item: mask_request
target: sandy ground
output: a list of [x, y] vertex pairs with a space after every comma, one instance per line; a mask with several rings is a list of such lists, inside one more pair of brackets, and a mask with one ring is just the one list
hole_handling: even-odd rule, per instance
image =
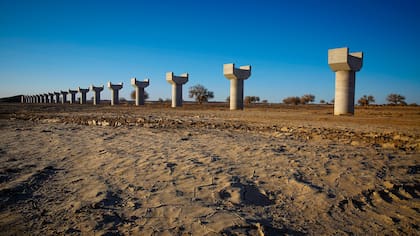
[[289, 235], [315, 235], [382, 234], [418, 235], [420, 224], [420, 107], [386, 107], [358, 108], [354, 117], [333, 117], [331, 106], [255, 106], [239, 112], [229, 112], [225, 105], [185, 106], [181, 109], [171, 109], [164, 105], [149, 105], [140, 108], [132, 106], [80, 106], [0, 104], [0, 235]]

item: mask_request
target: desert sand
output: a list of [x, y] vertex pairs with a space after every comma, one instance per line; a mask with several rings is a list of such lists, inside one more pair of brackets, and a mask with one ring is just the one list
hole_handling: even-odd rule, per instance
[[181, 109], [170, 109], [168, 104], [148, 104], [142, 108], [123, 104], [118, 106], [13, 104], [0, 104], [0, 235], [307, 235], [375, 235], [418, 235], [420, 224], [420, 107], [380, 107], [356, 108], [355, 116], [332, 116], [333, 106], [286, 106], [254, 105], [242, 111], [229, 111], [226, 104], [200, 105], [185, 104]]

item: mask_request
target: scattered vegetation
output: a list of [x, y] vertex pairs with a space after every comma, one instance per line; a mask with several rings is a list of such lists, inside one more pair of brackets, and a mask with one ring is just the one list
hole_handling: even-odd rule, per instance
[[196, 101], [200, 104], [201, 104], [204, 102], [208, 102], [208, 100], [214, 98], [214, 94], [212, 91], [208, 91], [203, 85], [198, 84], [189, 88], [189, 97], [191, 98], [195, 98]]
[[[131, 99], [134, 100], [135, 100], [136, 96], [136, 92], [137, 91], [133, 90], [130, 95]], [[149, 95], [145, 90], [144, 92], [144, 98], [146, 101], [149, 97]]]
[[283, 103], [286, 104], [290, 105], [291, 104], [296, 105], [300, 104], [300, 98], [298, 97], [288, 97], [283, 99]]
[[307, 104], [315, 101], [315, 95], [310, 94], [306, 94], [302, 96], [301, 95], [300, 102], [302, 104]]
[[288, 97], [283, 99], [283, 103], [286, 104], [291, 104], [295, 105], [302, 104], [307, 104], [315, 101], [315, 96], [311, 94], [306, 94], [300, 97]]
[[371, 95], [367, 96], [368, 95], [364, 95], [358, 100], [358, 104], [362, 106], [368, 106], [370, 104], [375, 102], [375, 98]]
[[259, 102], [260, 100], [261, 99], [257, 96], [245, 96], [244, 102], [246, 103], [244, 104], [249, 104]]
[[407, 103], [405, 101], [405, 96], [399, 95], [401, 94], [396, 94], [392, 93], [388, 95], [386, 99], [388, 101], [388, 105], [407, 105]]

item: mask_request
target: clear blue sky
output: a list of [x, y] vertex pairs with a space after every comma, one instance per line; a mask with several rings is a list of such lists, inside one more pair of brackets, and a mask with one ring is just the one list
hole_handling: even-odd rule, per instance
[[[171, 92], [170, 85], [165, 80], [165, 72], [172, 71], [176, 74], [188, 72], [191, 78], [184, 88], [184, 99], [188, 98], [187, 90], [191, 85], [202, 84], [215, 93], [215, 100], [224, 101], [229, 94], [229, 81], [223, 76], [222, 67], [223, 63], [234, 63], [238, 65], [252, 65], [252, 75], [245, 83], [245, 95], [255, 95], [275, 103], [288, 96], [298, 96], [308, 93], [314, 94], [317, 102], [321, 99], [329, 101], [334, 97], [334, 74], [329, 68], [327, 62], [327, 49], [347, 46], [352, 51], [364, 51], [363, 69], [356, 76], [356, 99], [365, 94], [373, 94], [378, 103], [385, 103], [386, 94], [397, 93], [404, 95], [408, 103], [420, 103], [420, 0], [330, 0], [283, 0], [245, 0], [229, 1], [225, 0], [99, 1], [75, 0], [0, 0], [0, 98], [21, 94], [32, 94], [87, 87], [92, 84], [105, 86], [108, 81], [125, 83], [120, 95], [128, 99], [131, 91], [130, 77], [139, 79], [150, 78], [151, 83], [147, 90], [153, 100], [170, 97]], [[101, 93], [104, 98], [110, 98], [110, 91], [106, 89]]]

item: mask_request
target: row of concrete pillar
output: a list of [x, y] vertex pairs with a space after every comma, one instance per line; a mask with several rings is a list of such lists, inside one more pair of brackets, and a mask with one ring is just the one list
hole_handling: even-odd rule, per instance
[[[61, 103], [67, 103], [67, 95], [70, 94], [71, 98], [69, 102], [72, 104], [76, 103], [76, 94], [80, 92], [80, 104], [86, 104], [86, 94], [90, 91], [94, 92], [93, 102], [94, 106], [100, 103], [100, 94], [103, 90], [105, 86], [97, 87], [92, 85], [87, 89], [83, 89], [79, 87], [77, 90], [70, 90], [38, 95], [26, 96], [22, 96], [22, 103]], [[231, 82], [231, 109], [243, 109], [243, 80], [247, 79], [250, 75], [251, 67], [247, 66], [238, 68], [234, 68], [234, 64], [224, 64], [224, 74]], [[181, 107], [183, 102], [182, 93], [182, 88], [184, 84], [188, 82], [189, 75], [186, 73], [177, 76], [172, 72], [166, 72], [166, 81], [172, 85], [172, 107]], [[135, 88], [135, 103], [137, 106], [144, 105], [144, 90], [150, 83], [149, 78], [143, 81], [139, 81], [135, 78], [131, 78], [131, 83]], [[119, 92], [123, 87], [123, 83], [115, 84], [108, 82], [107, 86], [111, 91], [111, 105], [119, 104]]]
[[[349, 53], [349, 48], [337, 48], [328, 50], [328, 63], [331, 69], [335, 72], [336, 78], [334, 115], [354, 114], [355, 75], [355, 72], [360, 70], [362, 66], [363, 52]], [[230, 80], [230, 110], [242, 110], [244, 106], [243, 104], [244, 90], [244, 81], [250, 77], [251, 73], [251, 66], [249, 65], [236, 68], [234, 64], [223, 64], [223, 70], [224, 76]], [[76, 103], [75, 95], [80, 92], [80, 104], [86, 104], [86, 95], [90, 89], [82, 89], [79, 86], [78, 90], [71, 90], [38, 95], [28, 96], [22, 96], [22, 103], [59, 103], [60, 99], [60, 95], [62, 95], [61, 103], [66, 103], [67, 94], [70, 93], [71, 96], [70, 103]], [[182, 88], [184, 84], [188, 82], [189, 75], [186, 73], [177, 76], [172, 72], [166, 72], [166, 81], [172, 85], [172, 107], [178, 107], [182, 106]], [[149, 78], [143, 81], [139, 81], [135, 78], [131, 78], [131, 85], [135, 87], [136, 91], [135, 105], [144, 105], [144, 90], [149, 84]], [[123, 83], [115, 84], [108, 82], [108, 87], [111, 91], [111, 105], [119, 104], [119, 92], [123, 87]], [[96, 105], [100, 103], [100, 94], [105, 86], [97, 87], [91, 85], [90, 90], [94, 93], [94, 97], [93, 104]]]
[[[70, 94], [69, 104], [76, 104], [76, 94], [80, 92], [80, 104], [86, 104], [87, 102], [86, 96], [89, 91], [91, 91], [94, 93], [93, 100], [93, 104], [95, 105], [99, 104], [101, 99], [99, 94], [104, 90], [104, 86], [97, 87], [91, 84], [90, 88], [84, 89], [79, 87], [77, 90], [72, 90], [49, 93], [35, 95], [23, 96], [21, 98], [22, 103], [61, 103], [63, 104], [67, 103], [67, 95]], [[137, 81], [135, 77], [131, 81], [132, 85], [136, 88], [136, 105], [144, 105], [144, 88], [149, 85], [149, 80], [141, 81]], [[123, 87], [123, 83], [117, 84], [113, 84], [110, 82], [108, 82], [107, 86], [111, 91], [111, 105], [119, 104], [119, 92]]]

